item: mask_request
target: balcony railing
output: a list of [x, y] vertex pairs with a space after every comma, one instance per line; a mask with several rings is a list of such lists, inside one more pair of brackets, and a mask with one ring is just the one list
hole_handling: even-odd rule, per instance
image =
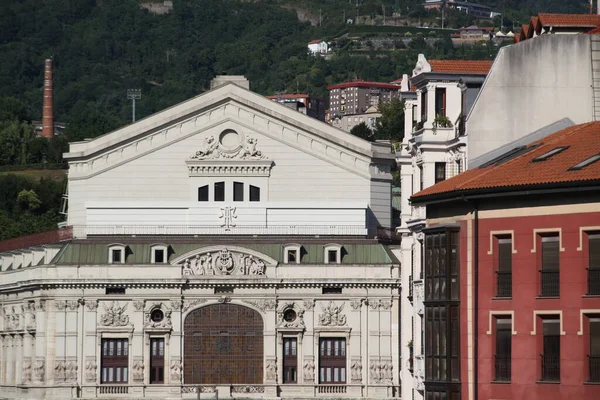
[[600, 383], [600, 356], [588, 356], [589, 362], [589, 382], [593, 382]]
[[496, 297], [512, 297], [512, 272], [508, 271], [496, 271], [497, 277], [497, 286]]
[[560, 363], [559, 356], [555, 355], [541, 355], [541, 360], [542, 374], [541, 381], [560, 381]]
[[541, 297], [559, 297], [559, 271], [540, 270], [541, 276]]
[[511, 355], [495, 355], [495, 381], [511, 381]]
[[587, 269], [588, 273], [588, 295], [600, 295], [600, 268], [589, 268]]

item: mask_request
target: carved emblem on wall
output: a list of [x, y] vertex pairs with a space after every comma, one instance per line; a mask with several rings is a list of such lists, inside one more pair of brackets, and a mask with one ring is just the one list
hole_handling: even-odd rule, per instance
[[171, 308], [176, 311], [178, 311], [182, 309], [182, 302], [179, 300], [175, 300], [171, 301]]
[[24, 358], [23, 361], [22, 372], [22, 376], [23, 382], [27, 384], [31, 382], [32, 374], [32, 363], [30, 358]]
[[170, 366], [171, 379], [171, 383], [179, 383], [181, 379], [181, 362], [178, 360], [172, 360]]
[[58, 300], [55, 301], [55, 306], [56, 310], [62, 311], [66, 309], [67, 303], [66, 301]]
[[45, 380], [45, 361], [42, 359], [38, 359], [35, 364], [33, 372], [34, 372], [34, 378], [37, 382], [41, 382], [42, 384]]
[[247, 385], [243, 386], [232, 386], [231, 391], [233, 393], [264, 393], [264, 387], [262, 386], [258, 386]]
[[154, 313], [155, 315], [155, 311], [145, 313], [145, 328], [152, 328], [171, 329], [172, 327], [171, 315], [172, 313], [169, 309], [163, 312], [159, 307], [154, 310], [159, 310], [162, 314], [161, 318], [157, 317], [152, 318]]
[[135, 361], [134, 361], [132, 370], [133, 378], [134, 381], [143, 381], [144, 375], [144, 366], [143, 361], [139, 360]]
[[91, 382], [95, 382], [96, 380], [97, 369], [97, 365], [95, 360], [88, 360], [87, 362], [86, 360], [85, 373], [85, 377], [86, 381]]
[[236, 227], [233, 220], [238, 218], [237, 217], [236, 212], [236, 207], [232, 207], [228, 206], [220, 209], [220, 213], [219, 218], [223, 220], [221, 226], [222, 227], [224, 227], [226, 231], [230, 231], [232, 227]]
[[85, 300], [85, 305], [88, 311], [93, 312], [91, 311], [96, 311], [98, 307], [98, 300], [91, 300], [87, 299], [89, 300]]
[[183, 267], [183, 275], [201, 275], [264, 275], [266, 268], [266, 262], [255, 256], [223, 248], [216, 252], [208, 252], [204, 254], [197, 254], [182, 261]]
[[277, 366], [276, 361], [271, 359], [272, 360], [267, 360], [266, 367], [266, 380], [271, 382], [275, 382], [277, 378]]
[[362, 364], [360, 356], [359, 358], [353, 358], [351, 364], [351, 379], [353, 383], [360, 383], [362, 380]]
[[57, 361], [55, 362], [54, 371], [54, 381], [57, 382], [64, 382], [66, 379], [66, 362], [64, 361]]
[[321, 306], [323, 313], [319, 315], [319, 321], [320, 325], [325, 326], [342, 326], [346, 325], [346, 316], [342, 314], [344, 304], [339, 306], [332, 302], [331, 302], [326, 306]]
[[267, 310], [274, 310], [276, 307], [276, 300], [267, 299], [265, 300], [244, 300], [245, 303], [252, 305], [264, 312]]
[[145, 306], [145, 301], [143, 300], [135, 300], [137, 301], [133, 301], [133, 306], [135, 311], [143, 311]]
[[125, 314], [127, 303], [121, 308], [118, 302], [112, 302], [109, 308], [104, 303], [103, 305], [105, 313], [101, 315], [100, 322], [101, 326], [113, 326], [117, 327], [121, 326], [125, 326], [129, 324], [129, 316]]
[[72, 301], [67, 301], [67, 306], [70, 311], [74, 311], [78, 309], [79, 304], [77, 300], [70, 300]]
[[280, 328], [305, 328], [305, 324], [303, 318], [305, 310], [301, 309], [296, 306], [294, 302], [285, 302], [282, 306], [277, 313], [278, 320], [277, 325]]
[[190, 159], [197, 160], [235, 159], [250, 160], [260, 160], [265, 158], [257, 148], [258, 140], [246, 135], [239, 135], [236, 131], [229, 130], [221, 133], [218, 142], [213, 135], [205, 138], [199, 149], [195, 153], [190, 156]]
[[76, 382], [77, 380], [77, 376], [78, 366], [76, 361], [67, 361], [66, 364], [65, 380], [71, 382]]
[[369, 369], [369, 373], [371, 382], [376, 383], [391, 383], [393, 374], [392, 373], [392, 363], [389, 361], [371, 361]]
[[314, 307], [314, 300], [304, 300], [303, 304], [305, 309], [308, 310], [312, 310]]
[[357, 299], [350, 302], [350, 305], [353, 310], [358, 310], [361, 308], [362, 304], [362, 299]]
[[183, 308], [182, 307], [183, 312], [187, 311], [189, 308], [197, 305], [206, 303], [207, 301], [207, 299], [196, 299], [192, 300], [188, 300], [184, 301]]
[[311, 357], [310, 359], [305, 359], [303, 365], [303, 376], [305, 383], [309, 383], [314, 381], [314, 374], [315, 366], [314, 362]]

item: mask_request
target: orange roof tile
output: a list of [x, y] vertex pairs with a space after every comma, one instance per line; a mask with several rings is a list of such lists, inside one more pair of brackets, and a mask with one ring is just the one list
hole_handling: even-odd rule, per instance
[[522, 25], [521, 35], [521, 39], [527, 39], [529, 36], [529, 25], [525, 24]]
[[594, 14], [560, 14], [540, 13], [538, 17], [542, 26], [582, 27], [595, 27], [600, 25], [600, 15]]
[[600, 34], [600, 26], [597, 26], [597, 27], [590, 30], [584, 33], [587, 34]]
[[430, 60], [429, 63], [431, 66], [433, 72], [442, 73], [457, 73], [480, 74], [487, 74], [492, 66], [493, 61], [489, 60], [474, 61], [472, 60]]
[[[411, 201], [422, 202], [431, 196], [444, 194], [449, 196], [472, 193], [477, 191], [495, 189], [499, 191], [518, 190], [535, 185], [567, 184], [575, 186], [587, 181], [600, 181], [600, 161], [591, 164], [579, 170], [568, 170], [572, 167], [600, 153], [600, 122], [593, 122], [570, 127], [548, 136], [527, 146], [528, 151], [514, 158], [504, 162], [468, 170], [456, 176], [421, 191], [412, 196]], [[556, 154], [544, 161], [532, 162], [533, 159], [561, 146], [569, 146], [566, 150]]]

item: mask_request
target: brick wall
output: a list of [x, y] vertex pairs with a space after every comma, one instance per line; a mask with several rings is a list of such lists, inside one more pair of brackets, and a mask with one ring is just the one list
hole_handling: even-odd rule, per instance
[[0, 252], [3, 252], [17, 249], [54, 243], [67, 240], [72, 239], [72, 227], [66, 227], [60, 229], [24, 236], [2, 241], [0, 241]]

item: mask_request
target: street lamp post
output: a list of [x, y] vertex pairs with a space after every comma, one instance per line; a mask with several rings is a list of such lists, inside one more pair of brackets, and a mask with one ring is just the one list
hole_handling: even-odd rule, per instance
[[132, 122], [135, 122], [135, 101], [141, 99], [141, 89], [127, 89], [127, 98], [131, 100], [132, 100]]

